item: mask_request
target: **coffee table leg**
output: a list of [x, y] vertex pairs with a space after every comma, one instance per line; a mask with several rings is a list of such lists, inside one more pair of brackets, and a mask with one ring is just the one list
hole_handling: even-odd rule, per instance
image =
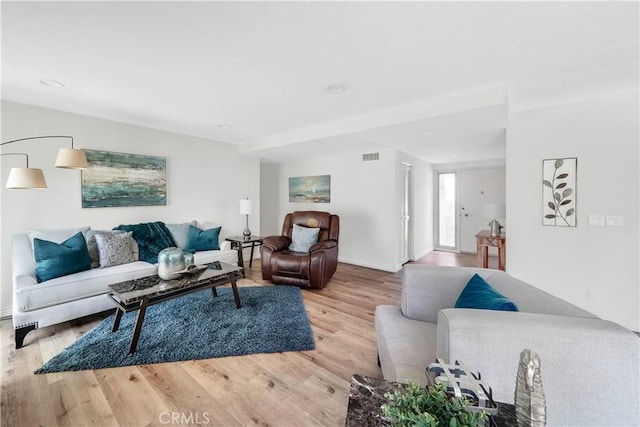
[[116, 311], [114, 320], [112, 328], [112, 332], [116, 332], [119, 328], [120, 323], [122, 316], [123, 313], [122, 312], [119, 308], [116, 308]]
[[213, 296], [214, 297], [218, 297], [218, 295], [216, 287], [215, 286], [211, 288]]
[[236, 307], [238, 309], [242, 307], [239, 296], [238, 290], [236, 284], [236, 280], [237, 279], [233, 278], [231, 280], [232, 291], [233, 291]]
[[145, 315], [147, 305], [147, 301], [148, 300], [144, 299], [141, 304], [141, 308], [139, 310], [137, 315], [135, 327], [132, 338], [130, 344], [129, 350], [129, 354], [133, 354], [136, 350], [137, 345]]

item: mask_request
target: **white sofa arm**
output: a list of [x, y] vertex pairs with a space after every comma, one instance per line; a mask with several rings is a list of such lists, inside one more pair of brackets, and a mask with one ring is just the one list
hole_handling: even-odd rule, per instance
[[492, 387], [496, 401], [512, 403], [520, 353], [525, 347], [538, 353], [541, 359], [541, 375], [547, 402], [548, 425], [639, 425], [640, 377], [640, 338], [630, 331], [612, 322], [597, 319], [514, 312], [462, 309], [446, 309], [439, 312], [437, 330], [437, 356], [451, 363], [456, 360], [463, 361], [467, 366], [480, 372], [483, 378]]
[[220, 242], [219, 240], [219, 247], [221, 251], [231, 250], [231, 242], [225, 240], [221, 240]]
[[17, 234], [12, 236], [12, 270], [13, 286], [14, 290], [25, 286], [29, 286], [37, 284], [37, 281], [35, 271], [35, 263], [33, 258], [33, 254], [30, 241], [27, 234]]
[[404, 316], [410, 319], [436, 323], [438, 318], [438, 312], [442, 309], [454, 307], [458, 297], [472, 276], [476, 273], [486, 279], [497, 274], [506, 274], [500, 271], [475, 268], [460, 268], [428, 266], [417, 264], [407, 264], [403, 269], [403, 276], [401, 302], [401, 309]]

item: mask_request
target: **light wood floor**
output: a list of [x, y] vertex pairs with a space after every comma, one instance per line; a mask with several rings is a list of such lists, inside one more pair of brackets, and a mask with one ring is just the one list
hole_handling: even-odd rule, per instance
[[[303, 297], [316, 342], [316, 349], [312, 351], [255, 355], [43, 375], [34, 375], [33, 371], [104, 319], [109, 314], [100, 314], [37, 330], [28, 334], [23, 349], [15, 350], [11, 320], [2, 320], [0, 331], [2, 357], [1, 426], [8, 426], [164, 426], [168, 425], [251, 426], [344, 426], [351, 375], [356, 373], [379, 377], [374, 326], [374, 309], [379, 304], [399, 304], [401, 275], [340, 263], [337, 271], [327, 288], [321, 291], [303, 290]], [[475, 256], [433, 252], [417, 262], [429, 264], [475, 266]], [[263, 284], [260, 274], [260, 263], [257, 259], [240, 285]]]

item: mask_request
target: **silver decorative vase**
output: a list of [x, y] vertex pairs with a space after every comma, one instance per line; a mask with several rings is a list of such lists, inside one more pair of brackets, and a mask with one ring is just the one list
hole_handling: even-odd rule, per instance
[[183, 253], [184, 259], [185, 268], [187, 268], [190, 266], [195, 265], [195, 263], [194, 254], [189, 252], [184, 251]]
[[180, 277], [179, 271], [185, 270], [185, 259], [183, 250], [176, 247], [171, 247], [161, 250], [158, 256], [158, 274], [162, 280], [171, 280]]

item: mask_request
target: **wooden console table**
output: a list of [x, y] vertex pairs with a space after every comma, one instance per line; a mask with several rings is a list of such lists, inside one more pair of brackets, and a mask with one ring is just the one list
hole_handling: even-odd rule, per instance
[[479, 266], [483, 268], [488, 268], [488, 249], [490, 246], [498, 248], [498, 269], [505, 271], [505, 262], [506, 240], [504, 232], [499, 236], [492, 236], [489, 230], [483, 230], [476, 234], [477, 244], [477, 261]]

